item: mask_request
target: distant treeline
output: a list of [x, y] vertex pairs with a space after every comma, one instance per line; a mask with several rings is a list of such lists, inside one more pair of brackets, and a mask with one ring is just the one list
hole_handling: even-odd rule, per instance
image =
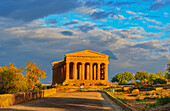
[[139, 83], [156, 84], [166, 84], [170, 79], [170, 62], [168, 62], [166, 71], [165, 72], [165, 76], [163, 72], [153, 73], [155, 72], [150, 73], [150, 74], [144, 71], [140, 71], [136, 72], [135, 76], [134, 74], [127, 71], [119, 73], [112, 78], [112, 82], [117, 82], [119, 84], [126, 84], [130, 81], [133, 81], [136, 85], [136, 80], [138, 80], [141, 82]]
[[[18, 68], [14, 65], [15, 64], [9, 63], [9, 65], [5, 65], [0, 67], [0, 94], [11, 93], [23, 92], [27, 91], [40, 90], [44, 87], [42, 87], [42, 82], [41, 84], [40, 79], [44, 79], [46, 76], [45, 77], [46, 72], [44, 70], [40, 69], [40, 66], [37, 66], [36, 62], [32, 61], [34, 62], [27, 62], [25, 66], [26, 67], [22, 67]], [[22, 74], [25, 73], [26, 75]]]

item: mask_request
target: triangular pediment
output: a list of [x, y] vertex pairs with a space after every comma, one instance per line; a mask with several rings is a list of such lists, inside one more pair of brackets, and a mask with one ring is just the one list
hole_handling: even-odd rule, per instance
[[89, 50], [84, 50], [82, 51], [75, 52], [73, 53], [65, 54], [66, 58], [68, 56], [98, 56], [103, 57], [107, 57], [109, 56], [98, 52], [97, 52]]

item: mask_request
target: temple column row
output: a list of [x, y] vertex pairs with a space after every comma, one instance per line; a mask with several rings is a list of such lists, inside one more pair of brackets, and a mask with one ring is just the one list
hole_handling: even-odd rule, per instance
[[[77, 66], [77, 62], [74, 62], [73, 69], [73, 79], [76, 80], [77, 80], [77, 73], [79, 74], [79, 80], [85, 80], [85, 68], [86, 70], [86, 80], [100, 80], [101, 71], [100, 70], [100, 63], [97, 63], [97, 67], [96, 65], [93, 66], [94, 63], [90, 63], [89, 65], [85, 65], [85, 63], [81, 63], [81, 66], [80, 64], [78, 68]], [[69, 77], [70, 69], [70, 63], [66, 63], [66, 80], [67, 80], [71, 79], [69, 78], [70, 76]], [[108, 67], [106, 63], [105, 66], [104, 80], [108, 80]], [[77, 69], [79, 69], [78, 72], [77, 71]], [[96, 75], [97, 73], [97, 77]]]

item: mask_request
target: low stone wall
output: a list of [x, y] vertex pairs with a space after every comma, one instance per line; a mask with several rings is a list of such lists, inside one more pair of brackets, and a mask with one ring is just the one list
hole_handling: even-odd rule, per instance
[[23, 92], [12, 94], [4, 94], [0, 95], [0, 108], [8, 107], [8, 106], [24, 102], [31, 100], [32, 100], [45, 97], [56, 94], [56, 89], [49, 89], [45, 90], [38, 91], [28, 92]]
[[112, 96], [111, 93], [105, 92], [108, 96], [110, 99], [111, 99], [118, 105], [123, 109], [126, 111], [135, 111], [135, 109], [134, 109], [121, 101]]

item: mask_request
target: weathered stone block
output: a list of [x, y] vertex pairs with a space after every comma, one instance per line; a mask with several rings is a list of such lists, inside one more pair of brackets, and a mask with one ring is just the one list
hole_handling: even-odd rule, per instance
[[123, 87], [123, 91], [127, 91], [132, 87]]
[[134, 89], [132, 92], [132, 94], [138, 94], [139, 93], [139, 89]]
[[155, 87], [156, 91], [161, 90], [163, 90], [163, 87], [156, 87], [156, 89]]

